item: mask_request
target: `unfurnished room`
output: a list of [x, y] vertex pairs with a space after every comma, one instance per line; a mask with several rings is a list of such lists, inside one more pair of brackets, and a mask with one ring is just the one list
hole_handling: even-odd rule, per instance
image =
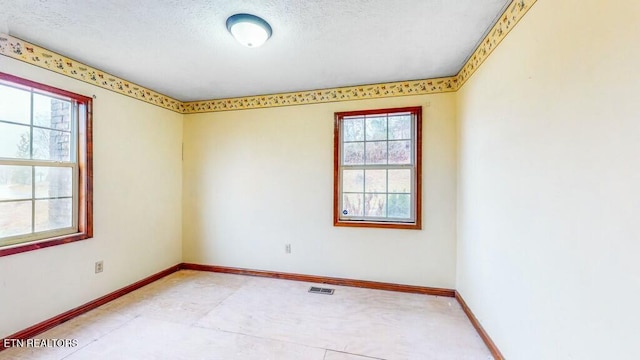
[[640, 359], [640, 260], [640, 107], [640, 2], [628, 0], [324, 0], [194, 0], [134, 1], [0, 0], [0, 359], [421, 360]]

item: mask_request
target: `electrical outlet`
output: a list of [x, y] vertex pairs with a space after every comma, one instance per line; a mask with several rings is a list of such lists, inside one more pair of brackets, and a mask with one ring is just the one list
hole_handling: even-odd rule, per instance
[[95, 274], [103, 272], [103, 262], [102, 260], [100, 261], [95, 262]]
[[286, 244], [285, 247], [285, 252], [286, 254], [290, 254], [291, 252], [291, 244]]

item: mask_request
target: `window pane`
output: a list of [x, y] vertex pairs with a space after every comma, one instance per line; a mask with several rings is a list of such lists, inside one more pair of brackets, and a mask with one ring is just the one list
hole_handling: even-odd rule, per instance
[[[63, 235], [81, 230], [80, 239], [92, 237], [92, 179], [87, 172], [91, 167], [92, 155], [90, 146], [92, 139], [91, 117], [88, 111], [91, 105], [91, 99], [72, 95], [64, 90], [24, 80], [0, 80], [0, 251], [4, 256], [3, 246], [49, 240], [51, 236]], [[87, 166], [79, 166], [78, 158], [84, 159]], [[16, 251], [30, 250], [21, 246]], [[364, 145], [361, 156], [364, 162]], [[50, 231], [61, 229], [65, 231]]]
[[39, 94], [34, 94], [34, 125], [56, 129], [69, 131], [71, 128], [71, 102], [57, 99], [47, 96]]
[[5, 237], [32, 233], [31, 232], [31, 225], [32, 213], [31, 209], [32, 203], [31, 201], [20, 201], [18, 202], [4, 202], [0, 203], [0, 237]]
[[30, 92], [5, 86], [0, 85], [0, 120], [22, 123], [26, 124], [30, 124]]
[[364, 170], [343, 170], [342, 187], [342, 192], [362, 192], [364, 187]]
[[343, 126], [343, 141], [347, 142], [348, 141], [364, 141], [364, 118], [360, 117], [361, 118], [346, 118], [342, 120]]
[[0, 200], [7, 200], [30, 199], [32, 195], [32, 166], [14, 166], [0, 165]]
[[379, 142], [366, 142], [366, 164], [387, 164], [387, 141], [381, 141]]
[[370, 193], [376, 192], [379, 193], [385, 193], [387, 188], [386, 179], [386, 170], [366, 170], [365, 177], [365, 192]]
[[9, 158], [21, 158], [26, 159], [30, 158], [30, 151], [29, 128], [28, 126], [9, 124], [0, 122], [0, 157]]
[[392, 140], [412, 139], [411, 115], [400, 115], [398, 116], [390, 116], [388, 121], [389, 133], [389, 139]]
[[386, 194], [366, 194], [365, 212], [365, 216], [378, 217], [386, 217]]
[[35, 231], [42, 231], [72, 227], [72, 199], [68, 199], [36, 200], [35, 216], [36, 218], [35, 227]]
[[411, 141], [389, 141], [389, 164], [411, 164]]
[[70, 133], [52, 130], [34, 128], [33, 148], [34, 147], [33, 159], [60, 161], [70, 161]]
[[343, 216], [363, 216], [363, 201], [364, 193], [358, 193], [356, 194], [343, 194], [343, 208], [341, 212]]
[[409, 219], [410, 215], [411, 199], [409, 194], [388, 194], [388, 217]]
[[366, 141], [379, 140], [387, 140], [387, 125], [386, 116], [377, 116], [373, 117], [366, 117]]
[[72, 168], [64, 167], [35, 167], [35, 189], [37, 198], [58, 197], [72, 197]]
[[389, 170], [388, 173], [389, 188], [388, 193], [411, 193], [411, 170], [407, 169], [403, 169], [401, 170]]
[[343, 164], [348, 165], [360, 165], [364, 164], [364, 142], [357, 142], [355, 143], [344, 143], [343, 150]]

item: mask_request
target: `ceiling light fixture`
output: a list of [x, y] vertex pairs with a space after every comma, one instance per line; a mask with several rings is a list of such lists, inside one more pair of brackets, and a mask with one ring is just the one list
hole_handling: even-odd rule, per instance
[[227, 29], [238, 42], [248, 47], [258, 47], [264, 44], [272, 34], [272, 28], [266, 21], [259, 17], [249, 14], [242, 13], [230, 16], [226, 22]]

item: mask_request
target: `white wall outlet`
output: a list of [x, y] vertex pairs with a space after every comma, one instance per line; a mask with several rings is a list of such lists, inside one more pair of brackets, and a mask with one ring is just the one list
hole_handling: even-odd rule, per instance
[[102, 260], [100, 261], [95, 262], [95, 274], [103, 272], [103, 262]]
[[285, 252], [286, 254], [290, 254], [291, 252], [291, 244], [286, 244], [285, 247]]

